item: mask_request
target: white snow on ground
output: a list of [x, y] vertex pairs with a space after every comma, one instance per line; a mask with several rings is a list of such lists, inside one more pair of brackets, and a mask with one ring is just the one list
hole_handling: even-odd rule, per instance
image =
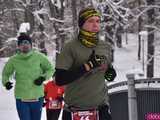
[[[122, 48], [115, 48], [115, 60], [114, 65], [117, 72], [117, 76], [114, 82], [108, 83], [111, 84], [121, 81], [126, 81], [126, 73], [131, 70], [133, 71], [136, 70], [142, 71], [142, 60], [140, 61], [137, 60], [137, 49], [138, 51], [137, 42], [138, 44], [137, 36], [132, 34], [129, 34], [128, 37], [128, 44], [125, 43], [125, 37], [123, 37], [123, 43]], [[0, 82], [0, 120], [11, 120], [9, 119], [15, 120], [19, 120], [16, 110], [13, 89], [9, 91], [8, 91], [4, 89], [6, 88], [2, 87], [2, 83]], [[160, 74], [158, 73], [159, 69], [159, 65], [160, 61], [159, 59], [156, 59], [155, 62], [156, 66], [155, 67], [156, 77], [160, 77]], [[6, 60], [1, 58], [0, 61], [0, 79], [1, 81], [1, 72], [3, 67]], [[43, 109], [42, 118], [42, 120], [46, 120], [45, 109]], [[146, 41], [145, 43], [145, 51], [146, 49]], [[155, 48], [158, 49], [158, 48], [159, 47]]]
[[128, 44], [126, 44], [125, 36], [123, 36], [123, 39], [122, 48], [117, 48], [116, 46], [115, 50], [114, 61], [115, 59], [114, 64], [114, 66], [116, 70], [117, 74], [117, 76], [115, 80], [113, 80], [115, 81], [108, 84], [113, 84], [120, 81], [125, 81], [127, 80], [126, 76], [126, 72], [127, 73], [132, 70], [137, 69], [142, 69], [142, 65], [141, 64], [137, 59], [137, 53], [138, 47], [137, 47], [138, 45], [137, 40], [138, 42], [137, 38], [138, 39], [136, 35], [130, 34], [128, 34]]

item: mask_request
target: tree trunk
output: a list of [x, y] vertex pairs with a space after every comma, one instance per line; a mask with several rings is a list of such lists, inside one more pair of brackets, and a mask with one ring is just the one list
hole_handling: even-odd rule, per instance
[[[61, 4], [60, 15], [60, 19], [63, 20], [64, 20], [64, 9], [65, 9], [63, 4], [64, 2], [64, 0], [60, 0]], [[60, 33], [61, 41], [61, 48], [63, 48], [65, 41], [65, 35], [63, 30], [60, 31], [61, 35]], [[63, 27], [64, 24], [62, 22], [61, 26]]]
[[[148, 34], [149, 32], [148, 37], [148, 42], [147, 40], [148, 44], [147, 49], [148, 47], [147, 58], [148, 63], [147, 66], [147, 77], [148, 77], [150, 78], [154, 76], [154, 28], [150, 28], [149, 26], [148, 30]], [[148, 17], [148, 24], [150, 25], [154, 23], [154, 8], [150, 9], [147, 11]], [[154, 0], [147, 0], [148, 5], [154, 5]]]
[[[31, 23], [30, 24], [30, 30], [29, 32], [28, 30], [29, 34], [33, 32], [35, 22], [34, 24], [34, 16], [32, 12], [33, 10], [33, 6], [31, 6], [31, 5], [33, 1], [31, 1], [30, 4], [27, 5], [25, 9], [25, 17], [24, 21], [27, 22]], [[24, 0], [23, 1], [26, 3], [26, 1]]]
[[[13, 11], [12, 9], [11, 13], [13, 25], [13, 29], [15, 33], [16, 35], [19, 28], [19, 22], [16, 11], [17, 10]], [[15, 6], [15, 4], [13, 0], [10, 0], [12, 8], [16, 7]]]
[[[141, 17], [139, 15], [138, 22], [138, 60], [141, 60], [141, 37], [139, 33], [140, 33], [141, 29]], [[141, 2], [142, 1], [138, 0], [138, 6], [142, 5], [141, 4]]]
[[84, 0], [80, 0], [80, 7], [83, 8], [85, 7], [85, 1]]
[[122, 31], [121, 30], [121, 26], [118, 26], [116, 34], [117, 42], [116, 40], [117, 46], [117, 47], [121, 48], [122, 46], [122, 39], [121, 35]]
[[[56, 45], [56, 50], [59, 51], [61, 50], [61, 44], [62, 38], [61, 40], [60, 33], [58, 23], [57, 24], [54, 20], [53, 22], [53, 27], [55, 30], [55, 34], [56, 32], [57, 37], [55, 41]], [[54, 7], [54, 3], [53, 5], [51, 0], [49, 0], [49, 5], [51, 16], [51, 17], [58, 18], [57, 13], [56, 15], [57, 11], [56, 13], [57, 9], [55, 5]]]
[[15, 28], [13, 28], [16, 34], [16, 31], [18, 31], [19, 25], [18, 21], [19, 23], [19, 21], [17, 17], [16, 11], [13, 11], [11, 12], [13, 21], [13, 27]]
[[77, 8], [76, 10], [77, 6], [77, 1], [76, 0], [72, 0], [71, 4], [72, 10], [72, 14], [73, 18], [72, 16], [73, 20], [72, 18], [73, 22], [74, 32], [73, 32], [75, 37], [76, 35], [77, 37], [78, 32], [77, 23]]
[[[121, 48], [122, 46], [122, 35], [121, 37], [122, 31], [122, 27], [119, 23], [117, 26], [117, 30], [116, 35], [117, 39], [116, 44], [117, 42], [117, 47]], [[120, 23], [122, 21], [123, 20], [119, 17], [118, 19]]]

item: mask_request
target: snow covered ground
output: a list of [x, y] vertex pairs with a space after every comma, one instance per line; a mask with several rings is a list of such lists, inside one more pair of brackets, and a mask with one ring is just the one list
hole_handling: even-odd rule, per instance
[[[112, 84], [116, 82], [128, 80], [126, 78], [126, 74], [128, 71], [138, 69], [136, 70], [142, 71], [142, 60], [140, 61], [137, 60], [137, 49], [138, 51], [137, 44], [137, 36], [133, 35], [134, 34], [129, 34], [128, 37], [128, 44], [125, 43], [125, 37], [123, 37], [123, 43], [122, 48], [115, 48], [115, 60], [114, 65], [116, 70], [118, 74], [116, 80], [109, 84]], [[0, 119], [1, 120], [10, 120], [10, 119], [14, 120], [18, 120], [18, 118], [15, 106], [15, 101], [14, 96], [13, 89], [9, 91], [6, 91], [2, 85], [0, 81]], [[160, 76], [158, 73], [158, 72], [160, 68], [159, 66], [160, 60], [156, 59], [155, 62], [156, 66], [155, 67], [156, 77], [160, 77]], [[1, 71], [6, 60], [7, 59], [0, 59], [0, 79], [1, 81]], [[43, 109], [42, 118], [42, 120], [46, 120], [45, 111], [45, 109]], [[146, 41], [145, 43], [145, 50], [146, 48]]]

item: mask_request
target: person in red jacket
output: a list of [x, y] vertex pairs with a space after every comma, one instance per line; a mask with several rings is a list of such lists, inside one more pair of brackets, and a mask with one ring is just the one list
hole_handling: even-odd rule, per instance
[[44, 85], [45, 100], [45, 104], [44, 104], [46, 108], [46, 110], [47, 120], [58, 120], [59, 116], [60, 113], [62, 108], [63, 108], [63, 101], [64, 87], [57, 86], [54, 82], [53, 80], [48, 82]]

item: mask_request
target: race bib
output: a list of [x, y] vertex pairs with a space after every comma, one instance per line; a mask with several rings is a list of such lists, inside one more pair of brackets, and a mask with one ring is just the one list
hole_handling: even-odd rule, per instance
[[57, 100], [53, 100], [49, 101], [49, 109], [61, 109], [62, 103]]
[[78, 111], [72, 112], [72, 120], [99, 120], [98, 117], [99, 119], [98, 111], [94, 110], [88, 110], [86, 111]]

